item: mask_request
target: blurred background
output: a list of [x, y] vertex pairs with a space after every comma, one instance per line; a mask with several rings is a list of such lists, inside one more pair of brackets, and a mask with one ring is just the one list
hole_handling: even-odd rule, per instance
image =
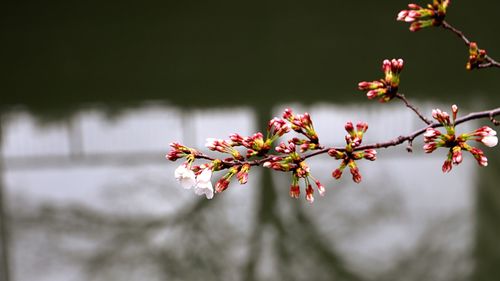
[[[490, 167], [480, 168], [470, 156], [446, 176], [440, 171], [445, 151], [425, 155], [417, 142], [413, 154], [406, 153], [404, 146], [379, 151], [378, 161], [360, 164], [363, 182], [355, 185], [346, 174], [339, 182], [329, 176], [339, 163], [326, 156], [309, 161], [313, 172], [327, 187], [327, 193], [313, 204], [288, 197], [289, 176], [258, 169], [252, 171], [248, 185], [232, 184], [228, 190], [208, 201], [182, 189], [175, 181], [172, 173], [179, 164], [164, 160], [172, 140], [203, 149], [206, 137], [224, 138], [233, 131], [245, 135], [264, 130], [268, 120], [290, 106], [297, 112], [310, 111], [323, 145], [342, 145], [345, 121], [367, 121], [371, 125], [364, 142], [384, 141], [423, 126], [398, 100], [386, 106], [368, 100], [356, 88], [358, 81], [381, 78], [380, 64], [384, 58], [405, 58], [400, 90], [425, 112], [438, 106], [447, 111], [452, 103], [458, 103], [462, 113], [493, 108], [499, 105], [497, 69], [466, 72], [467, 49], [455, 35], [437, 28], [410, 34], [407, 24], [394, 21], [399, 10], [405, 9], [406, 1], [142, 1], [23, 1], [4, 2], [0, 18], [0, 281], [49, 280], [249, 280], [492, 280], [500, 274], [500, 228], [499, 149], [486, 149]], [[500, 2], [484, 1], [454, 1], [449, 9], [448, 21], [465, 32], [494, 58], [500, 58], [497, 15]], [[459, 126], [464, 132], [488, 124], [487, 119]]]

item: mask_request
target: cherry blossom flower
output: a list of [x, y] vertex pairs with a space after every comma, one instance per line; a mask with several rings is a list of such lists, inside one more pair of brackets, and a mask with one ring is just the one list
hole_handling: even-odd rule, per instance
[[345, 125], [345, 129], [348, 133], [345, 138], [347, 144], [345, 149], [342, 151], [334, 149], [329, 149], [328, 154], [338, 160], [342, 160], [338, 168], [332, 172], [332, 177], [339, 180], [345, 168], [349, 166], [353, 181], [357, 183], [361, 183], [362, 177], [355, 161], [363, 158], [375, 162], [377, 153], [375, 149], [367, 149], [363, 151], [354, 151], [354, 148], [359, 146], [362, 142], [364, 134], [368, 128], [368, 124], [365, 122], [358, 122], [355, 128], [352, 122], [347, 122]]
[[388, 102], [394, 98], [397, 94], [400, 81], [400, 73], [402, 70], [405, 62], [401, 59], [396, 59], [388, 60], [384, 60], [382, 65], [382, 69], [385, 75], [384, 79], [382, 79], [370, 82], [364, 81], [358, 83], [358, 89], [362, 91], [367, 91], [367, 97], [370, 99], [378, 99], [381, 103]]
[[195, 186], [196, 182], [195, 173], [191, 170], [188, 167], [186, 163], [181, 165], [175, 170], [174, 175], [176, 180], [179, 181], [183, 188], [188, 189], [189, 189], [194, 186]]
[[498, 140], [496, 131], [487, 126], [484, 126], [470, 133], [456, 134], [455, 124], [458, 111], [458, 107], [453, 104], [451, 120], [449, 114], [439, 109], [433, 109], [432, 114], [433, 118], [436, 120], [445, 128], [446, 132], [441, 132], [435, 128], [428, 128], [424, 134], [424, 151], [427, 153], [431, 153], [439, 147], [444, 147], [449, 149], [446, 159], [442, 167], [442, 171], [445, 173], [452, 171], [452, 165], [459, 165], [463, 160], [462, 152], [467, 151], [472, 154], [472, 155], [480, 166], [487, 166], [488, 161], [481, 149], [470, 146], [467, 142], [470, 140], [474, 140], [482, 143], [489, 147], [497, 146]]
[[196, 184], [194, 188], [194, 190], [195, 194], [200, 195], [205, 195], [207, 199], [212, 199], [214, 195], [214, 190], [211, 182], [212, 170], [209, 168], [205, 168], [196, 178]]
[[410, 31], [414, 32], [426, 27], [437, 26], [441, 25], [444, 20], [446, 13], [447, 8], [451, 1], [449, 0], [434, 0], [432, 4], [428, 4], [427, 7], [423, 7], [416, 4], [408, 4], [409, 10], [403, 10], [398, 13], [397, 20], [406, 22], [411, 23], [410, 27]]

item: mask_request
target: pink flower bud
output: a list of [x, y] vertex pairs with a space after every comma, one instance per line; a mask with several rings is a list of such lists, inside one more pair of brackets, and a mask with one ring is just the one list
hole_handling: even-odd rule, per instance
[[410, 31], [415, 32], [420, 30], [421, 28], [422, 30], [422, 23], [420, 22], [413, 22], [410, 26]]
[[336, 179], [339, 179], [340, 178], [342, 174], [342, 170], [337, 168], [338, 169], [335, 169], [332, 173], [332, 177]]
[[242, 184], [246, 184], [248, 180], [249, 172], [251, 166], [249, 165], [251, 164], [244, 164], [241, 168], [239, 172], [236, 175], [237, 178], [241, 185]]
[[397, 20], [399, 21], [403, 21], [406, 17], [408, 15], [408, 11], [407, 10], [403, 10], [399, 12], [397, 16]]
[[338, 151], [334, 149], [330, 149], [329, 151], [328, 149], [328, 154], [332, 157], [336, 158], [337, 159], [342, 159], [344, 157], [344, 153], [340, 151]]
[[452, 167], [452, 161], [449, 159], [447, 159], [444, 163], [442, 167], [442, 169], [443, 173], [447, 173], [451, 171]]
[[377, 154], [376, 150], [372, 149], [369, 149], [364, 151], [364, 158], [371, 161], [375, 161], [376, 159], [376, 154]]
[[183, 157], [183, 154], [178, 151], [174, 150], [172, 150], [167, 153], [169, 154], [166, 154], [166, 158], [171, 161], [175, 161], [178, 160], [178, 159]]
[[309, 148], [309, 143], [302, 143], [304, 144], [300, 145], [300, 148], [301, 152], [306, 152]]
[[432, 116], [434, 119], [438, 119], [438, 115], [442, 114], [441, 113], [441, 110], [439, 109], [433, 109], [432, 112]]
[[387, 59], [386, 58], [383, 62], [382, 67], [382, 71], [385, 73], [389, 72], [391, 69], [391, 65], [392, 67], [391, 61]]
[[306, 189], [306, 200], [311, 203], [315, 202], [314, 201], [313, 192], [314, 194], [314, 189], [313, 189], [311, 184], [308, 184], [307, 188]]
[[220, 193], [227, 189], [229, 185], [230, 181], [225, 178], [221, 178], [216, 184], [215, 189], [216, 193]]
[[474, 157], [480, 166], [484, 166], [484, 167], [488, 165], [488, 161], [486, 157], [484, 156], [484, 152], [480, 149], [474, 147], [470, 149], [470, 152]]
[[315, 180], [315, 183], [317, 187], [318, 191], [319, 192], [320, 196], [324, 196], [325, 192], [326, 192], [325, 187], [321, 184], [319, 180]]
[[368, 94], [366, 94], [369, 99], [374, 99], [378, 97], [378, 93], [380, 93], [376, 90], [371, 90], [366, 93]]
[[287, 120], [291, 120], [293, 117], [293, 112], [290, 108], [286, 108], [284, 112], [282, 117]]
[[351, 171], [353, 181], [357, 183], [360, 183], [362, 179], [361, 175], [358, 168], [355, 166], [350, 166], [350, 173]]
[[423, 148], [426, 154], [427, 153], [432, 153], [435, 149], [436, 151], [437, 145], [437, 144], [433, 142], [432, 143], [428, 143], [423, 146]]
[[370, 82], [362, 81], [363, 82], [359, 82], [358, 85], [358, 89], [361, 90], [366, 90], [371, 88], [371, 84]]
[[462, 156], [462, 152], [460, 148], [461, 147], [455, 146], [452, 151], [452, 163], [456, 165], [457, 165], [461, 163], [463, 158]]
[[379, 81], [375, 81], [369, 82], [364, 81], [358, 83], [358, 89], [361, 90], [372, 90], [384, 87], [384, 85], [383, 83]]
[[358, 122], [356, 126], [357, 131], [363, 133], [367, 131], [368, 129], [368, 124], [365, 122]]
[[301, 122], [307, 126], [308, 125], [312, 124], [312, 121], [310, 116], [309, 113], [305, 112], [304, 114], [300, 116]]
[[434, 141], [437, 137], [441, 135], [441, 134], [438, 129], [432, 128], [427, 128], [425, 133], [423, 134], [424, 138], [424, 142], [426, 142], [426, 143]]
[[422, 7], [416, 4], [411, 3], [407, 5], [409, 6], [408, 7], [411, 9], [417, 10], [422, 9]]
[[298, 184], [292, 184], [290, 187], [290, 191], [289, 193], [290, 197], [295, 198], [299, 198], [300, 192], [300, 188]]
[[453, 104], [452, 107], [452, 111], [453, 121], [455, 121], [457, 116], [458, 110], [458, 109], [457, 105]]
[[352, 133], [354, 131], [354, 127], [352, 122], [348, 121], [348, 123], [347, 121], [345, 125], [345, 129], [348, 133]]
[[479, 165], [484, 167], [488, 166], [488, 160], [484, 155], [479, 158], [481, 159], [478, 159], [478, 161]]
[[482, 143], [489, 147], [493, 147], [497, 145], [498, 144], [498, 140], [497, 136], [493, 135], [489, 135], [482, 138], [481, 141]]
[[233, 145], [241, 145], [243, 143], [244, 139], [242, 136], [236, 133], [234, 133], [229, 136], [230, 139], [233, 143]]

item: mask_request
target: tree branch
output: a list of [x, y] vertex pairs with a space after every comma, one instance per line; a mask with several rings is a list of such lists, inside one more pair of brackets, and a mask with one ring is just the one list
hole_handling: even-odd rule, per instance
[[418, 108], [412, 105], [406, 98], [403, 94], [399, 93], [397, 93], [396, 96], [398, 98], [404, 102], [406, 106], [416, 113], [421, 120], [428, 125], [429, 125], [433, 122], [429, 120], [418, 110]]
[[[452, 25], [445, 21], [443, 21], [441, 25], [443, 28], [449, 30], [458, 36], [458, 37], [462, 39], [462, 40], [468, 48], [471, 42], [467, 37], [466, 37], [462, 31], [452, 26]], [[483, 68], [496, 67], [500, 68], [500, 62], [497, 61], [490, 57], [490, 56], [486, 55], [485, 58], [487, 62], [479, 65], [478, 68]]]
[[[405, 142], [409, 143], [407, 148], [408, 152], [412, 152], [412, 143], [415, 138], [423, 134], [429, 128], [433, 128], [442, 127], [442, 124], [435, 122], [430, 122], [428, 125], [408, 135], [403, 136], [399, 136], [393, 139], [384, 142], [374, 143], [356, 147], [352, 150], [357, 151], [371, 149], [387, 148], [400, 145]], [[485, 118], [489, 118], [491, 122], [496, 125], [500, 125], [500, 122], [494, 119], [495, 116], [500, 115], [500, 107], [494, 109], [483, 111], [470, 113], [460, 118], [456, 119], [455, 126], [468, 121]], [[264, 163], [271, 160], [274, 157], [279, 157], [285, 155], [266, 155], [260, 159], [249, 161], [238, 161], [231, 159], [222, 160], [223, 167], [226, 168], [238, 165], [249, 164], [252, 166], [260, 166]], [[318, 155], [327, 153], [329, 150], [334, 149], [340, 151], [345, 151], [345, 147], [326, 147], [301, 157], [305, 159], [311, 158]], [[212, 161], [217, 160], [198, 151], [196, 158], [200, 159], [204, 159]], [[422, 114], [416, 113], [420, 116]]]

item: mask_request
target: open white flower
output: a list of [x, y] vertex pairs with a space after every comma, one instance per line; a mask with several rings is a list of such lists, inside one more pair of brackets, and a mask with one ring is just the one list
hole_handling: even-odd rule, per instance
[[188, 189], [196, 185], [196, 181], [194, 172], [187, 168], [188, 167], [184, 164], [182, 165], [181, 165], [176, 169], [174, 173], [175, 177], [176, 180], [179, 181], [183, 188]]
[[212, 170], [209, 168], [205, 168], [196, 178], [196, 185], [194, 189], [195, 194], [200, 195], [205, 195], [207, 199], [212, 199], [214, 195], [214, 190], [211, 182]]

